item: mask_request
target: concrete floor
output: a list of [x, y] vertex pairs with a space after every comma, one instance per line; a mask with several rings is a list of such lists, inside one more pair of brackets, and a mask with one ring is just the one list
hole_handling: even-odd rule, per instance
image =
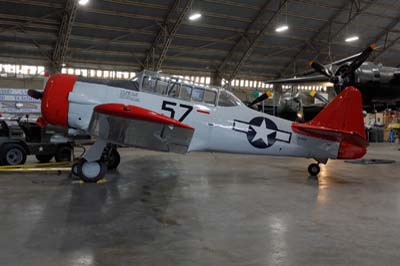
[[186, 155], [165, 154], [131, 149], [122, 151], [123, 161], [119, 171], [108, 175], [109, 182], [100, 185], [72, 184], [67, 174], [0, 174], [0, 265], [238, 265], [399, 265], [400, 257], [400, 145], [372, 145], [366, 158], [382, 158], [398, 160], [394, 165], [357, 165], [333, 160], [323, 168], [319, 181], [307, 177], [306, 170], [309, 161], [304, 159], [247, 156], [201, 153]]

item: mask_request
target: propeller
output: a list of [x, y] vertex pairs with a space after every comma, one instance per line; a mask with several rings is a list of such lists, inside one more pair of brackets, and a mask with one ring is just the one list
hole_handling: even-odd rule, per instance
[[[326, 82], [330, 82], [335, 84], [335, 90], [340, 92], [346, 86], [350, 85], [354, 82], [355, 72], [367, 59], [373, 51], [377, 48], [375, 44], [371, 44], [362, 52], [343, 59], [339, 60], [327, 65], [322, 65], [321, 63], [314, 61], [310, 62], [310, 67], [313, 68], [309, 71], [302, 73], [300, 77], [279, 79], [275, 80], [267, 80], [266, 83], [271, 84], [301, 84], [305, 83]], [[339, 66], [335, 73], [331, 71], [332, 66]], [[315, 73], [320, 73], [317, 75], [308, 76]]]
[[328, 99], [326, 98], [322, 95], [316, 91], [314, 90], [313, 89], [310, 93], [310, 96], [316, 98], [325, 104], [325, 105], [329, 103]]
[[357, 69], [367, 60], [369, 56], [373, 51], [376, 47], [376, 46], [377, 45], [373, 44], [368, 47], [357, 57], [353, 60], [349, 66], [349, 67], [346, 72], [343, 73], [343, 75], [348, 75], [352, 73]]
[[272, 93], [269, 91], [268, 91], [264, 93], [258, 97], [247, 106], [250, 107], [263, 101], [267, 99], [272, 96]]
[[337, 84], [340, 83], [351, 83], [354, 73], [367, 59], [376, 47], [376, 44], [371, 44], [362, 52], [353, 58], [352, 62], [344, 68], [340, 68], [336, 73], [333, 73], [328, 67], [323, 65], [320, 63], [313, 61], [310, 63], [310, 67], [314, 69], [317, 72], [329, 78], [329, 81], [341, 87], [346, 84]]
[[317, 73], [318, 72], [327, 77], [330, 78], [334, 75], [329, 69], [320, 63], [319, 63], [315, 61], [311, 61], [310, 63], [310, 67], [314, 69]]
[[29, 89], [28, 91], [28, 95], [33, 98], [36, 99], [42, 99], [43, 95], [43, 92], [37, 91], [38, 90]]

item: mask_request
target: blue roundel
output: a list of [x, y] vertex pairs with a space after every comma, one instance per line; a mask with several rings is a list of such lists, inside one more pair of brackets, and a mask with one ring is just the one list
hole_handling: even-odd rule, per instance
[[257, 117], [252, 119], [249, 123], [249, 129], [247, 133], [247, 138], [250, 144], [255, 147], [262, 149], [270, 147], [275, 143], [278, 128], [274, 122], [264, 117]]

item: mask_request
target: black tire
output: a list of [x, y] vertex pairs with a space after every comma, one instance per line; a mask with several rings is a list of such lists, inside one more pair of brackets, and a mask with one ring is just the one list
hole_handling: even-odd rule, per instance
[[72, 166], [71, 171], [73, 175], [78, 176], [78, 163], [74, 163]]
[[72, 158], [72, 147], [68, 145], [63, 145], [58, 147], [56, 152], [55, 154], [55, 158], [56, 162], [70, 162]]
[[97, 164], [98, 168], [98, 173], [89, 176], [85, 171], [85, 164], [89, 164], [88, 163], [85, 159], [81, 159], [77, 165], [77, 173], [81, 180], [87, 183], [95, 183], [102, 179], [105, 175], [107, 170], [107, 167], [105, 162], [101, 161], [92, 162], [91, 164]]
[[2, 165], [17, 165], [24, 164], [26, 160], [27, 156], [27, 153], [23, 146], [19, 144], [15, 143], [11, 144], [6, 144], [2, 146], [1, 151], [0, 157], [0, 161]]
[[107, 166], [108, 170], [115, 170], [118, 166], [120, 163], [120, 155], [117, 149], [112, 149], [110, 152], [107, 162]]
[[312, 163], [314, 164], [310, 164], [308, 168], [308, 171], [311, 176], [316, 176], [318, 175], [320, 171], [320, 166], [316, 163]]
[[36, 159], [41, 163], [46, 163], [50, 162], [50, 161], [53, 157], [53, 155], [35, 155]]

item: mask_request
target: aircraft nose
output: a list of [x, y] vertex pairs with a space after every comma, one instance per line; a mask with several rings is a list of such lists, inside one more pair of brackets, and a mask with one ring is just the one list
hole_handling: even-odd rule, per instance
[[56, 74], [49, 79], [46, 84], [44, 92], [42, 98], [42, 102], [41, 107], [42, 115], [47, 122], [54, 125], [59, 125], [64, 127], [68, 127], [68, 114], [69, 104], [68, 97], [69, 93], [73, 90], [77, 77], [73, 75], [60, 74]]

